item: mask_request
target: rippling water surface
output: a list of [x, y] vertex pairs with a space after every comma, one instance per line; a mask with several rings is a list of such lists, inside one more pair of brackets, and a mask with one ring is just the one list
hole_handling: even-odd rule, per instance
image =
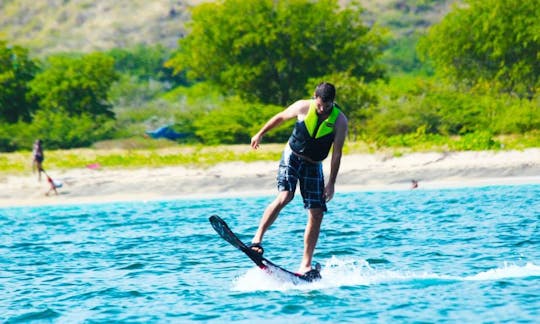
[[[257, 226], [262, 211], [273, 197], [260, 197], [105, 204], [93, 204], [0, 209], [0, 320], [10, 322], [171, 322], [207, 321], [274, 322], [508, 322], [537, 323], [540, 316], [540, 185], [523, 185], [452, 189], [338, 193], [329, 206], [330, 212], [326, 214], [315, 258], [322, 266], [322, 281], [300, 286], [275, 281], [258, 269], [240, 252], [218, 237], [208, 222], [208, 216], [219, 214], [243, 240], [249, 241]], [[284, 211], [265, 237], [265, 255], [274, 262], [292, 270], [298, 267], [302, 250], [302, 238], [306, 217], [298, 196]]]

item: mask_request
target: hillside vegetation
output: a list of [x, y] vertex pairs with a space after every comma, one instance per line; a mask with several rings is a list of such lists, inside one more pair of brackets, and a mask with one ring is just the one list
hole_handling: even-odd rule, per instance
[[[0, 38], [32, 50], [33, 54], [45, 55], [57, 52], [108, 50], [113, 48], [132, 47], [138, 44], [154, 45], [159, 44], [171, 49], [176, 47], [178, 39], [185, 35], [185, 24], [190, 18], [188, 8], [209, 1], [199, 0], [73, 0], [1, 0], [0, 5]], [[365, 20], [371, 24], [376, 23], [390, 28], [396, 35], [405, 36], [424, 29], [440, 19], [457, 0], [414, 1], [398, 0], [380, 0], [376, 1], [362, 0], [362, 4], [366, 9]], [[351, 1], [340, 1], [344, 4]]]
[[138, 0], [117, 0], [113, 1], [105, 0], [45, 0], [41, 1], [29, 0], [1, 0], [0, 5], [0, 38], [4, 38], [14, 43], [31, 49], [37, 53], [48, 54], [58, 52], [107, 50], [118, 47], [129, 47], [139, 44], [161, 44], [170, 48], [175, 47], [178, 39], [184, 35], [185, 31], [184, 27], [185, 21], [189, 19], [187, 7], [202, 2], [186, 0], [179, 1], [165, 0], [154, 1]]

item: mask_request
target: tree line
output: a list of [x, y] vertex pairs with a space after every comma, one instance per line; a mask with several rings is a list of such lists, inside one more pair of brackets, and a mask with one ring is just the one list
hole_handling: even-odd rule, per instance
[[[462, 149], [484, 149], [494, 147], [493, 135], [530, 133], [537, 138], [540, 124], [540, 59], [540, 38], [537, 32], [540, 28], [540, 0], [534, 0], [517, 3], [510, 0], [468, 0], [457, 6], [426, 34], [418, 36], [417, 53], [423, 67], [404, 73], [389, 73], [389, 67], [381, 63], [381, 55], [390, 49], [388, 31], [375, 25], [369, 27], [362, 19], [363, 8], [354, 2], [342, 7], [336, 0], [308, 1], [226, 0], [204, 3], [193, 8], [187, 34], [173, 51], [157, 46], [144, 46], [83, 54], [73, 53], [56, 54], [41, 60], [32, 57], [27, 49], [0, 40], [0, 151], [28, 149], [35, 138], [42, 138], [49, 148], [66, 148], [88, 146], [99, 140], [136, 136], [155, 118], [192, 135], [187, 140], [207, 144], [247, 143], [251, 135], [270, 116], [295, 100], [311, 96], [314, 86], [322, 80], [333, 82], [338, 90], [337, 100], [349, 118], [351, 127], [350, 138], [384, 145], [408, 145], [420, 141], [440, 141], [453, 136], [463, 136]], [[268, 141], [284, 141], [288, 134], [285, 126], [266, 136]]]

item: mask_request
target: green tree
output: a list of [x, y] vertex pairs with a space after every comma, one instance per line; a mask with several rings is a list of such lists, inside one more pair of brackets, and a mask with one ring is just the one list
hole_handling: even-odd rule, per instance
[[522, 97], [532, 98], [540, 85], [540, 10], [540, 0], [517, 1], [511, 0], [465, 0], [465, 5], [456, 7], [438, 24], [433, 26], [427, 36], [420, 41], [419, 48], [424, 57], [432, 60], [437, 70], [456, 79], [473, 85], [479, 82], [494, 81], [493, 86], [501, 85], [501, 91], [518, 93]]
[[14, 123], [8, 123], [0, 122], [0, 152], [8, 152], [15, 151], [18, 147], [17, 142], [14, 138], [14, 134], [19, 134], [17, 127], [20, 122]]
[[336, 0], [309, 1], [305, 0], [275, 1], [271, 0], [225, 0], [199, 5], [193, 9], [189, 35], [179, 41], [179, 48], [167, 64], [179, 73], [186, 70], [190, 79], [208, 80], [216, 84], [226, 93], [235, 93], [248, 100], [255, 100], [265, 103], [285, 105], [297, 98], [305, 95], [304, 88], [308, 79], [322, 76], [335, 72], [345, 72], [368, 81], [383, 77], [384, 71], [376, 62], [384, 44], [379, 30], [366, 27], [361, 20], [362, 7], [354, 2], [342, 8]]
[[156, 80], [164, 82], [168, 82], [171, 86], [186, 84], [185, 75], [178, 75], [174, 76], [172, 69], [165, 67], [164, 64], [168, 59], [172, 51], [159, 44], [154, 46], [138, 45], [128, 49], [120, 48], [111, 49], [107, 54], [114, 58], [115, 62], [115, 70], [122, 74], [127, 74], [131, 76], [135, 76], [141, 81]]
[[113, 82], [118, 78], [114, 68], [114, 61], [111, 57], [101, 53], [93, 53], [77, 58], [62, 56], [53, 56], [48, 59], [49, 66], [36, 76], [30, 83], [32, 97], [38, 98], [39, 108], [56, 112], [62, 111], [71, 116], [78, 116], [85, 114], [92, 116], [106, 116], [110, 118], [114, 116], [111, 105], [108, 101], [108, 92]]
[[19, 120], [30, 121], [32, 112], [37, 108], [34, 101], [27, 99], [28, 87], [28, 82], [33, 79], [35, 74], [38, 70], [38, 64], [34, 60], [30, 59], [26, 49], [19, 46], [10, 46], [4, 41], [0, 41], [0, 121], [11, 123], [15, 123]]

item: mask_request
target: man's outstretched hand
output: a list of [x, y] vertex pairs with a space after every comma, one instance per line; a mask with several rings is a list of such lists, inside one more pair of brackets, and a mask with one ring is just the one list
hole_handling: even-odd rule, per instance
[[251, 147], [256, 150], [257, 149], [259, 148], [260, 142], [262, 138], [258, 133], [251, 138]]

